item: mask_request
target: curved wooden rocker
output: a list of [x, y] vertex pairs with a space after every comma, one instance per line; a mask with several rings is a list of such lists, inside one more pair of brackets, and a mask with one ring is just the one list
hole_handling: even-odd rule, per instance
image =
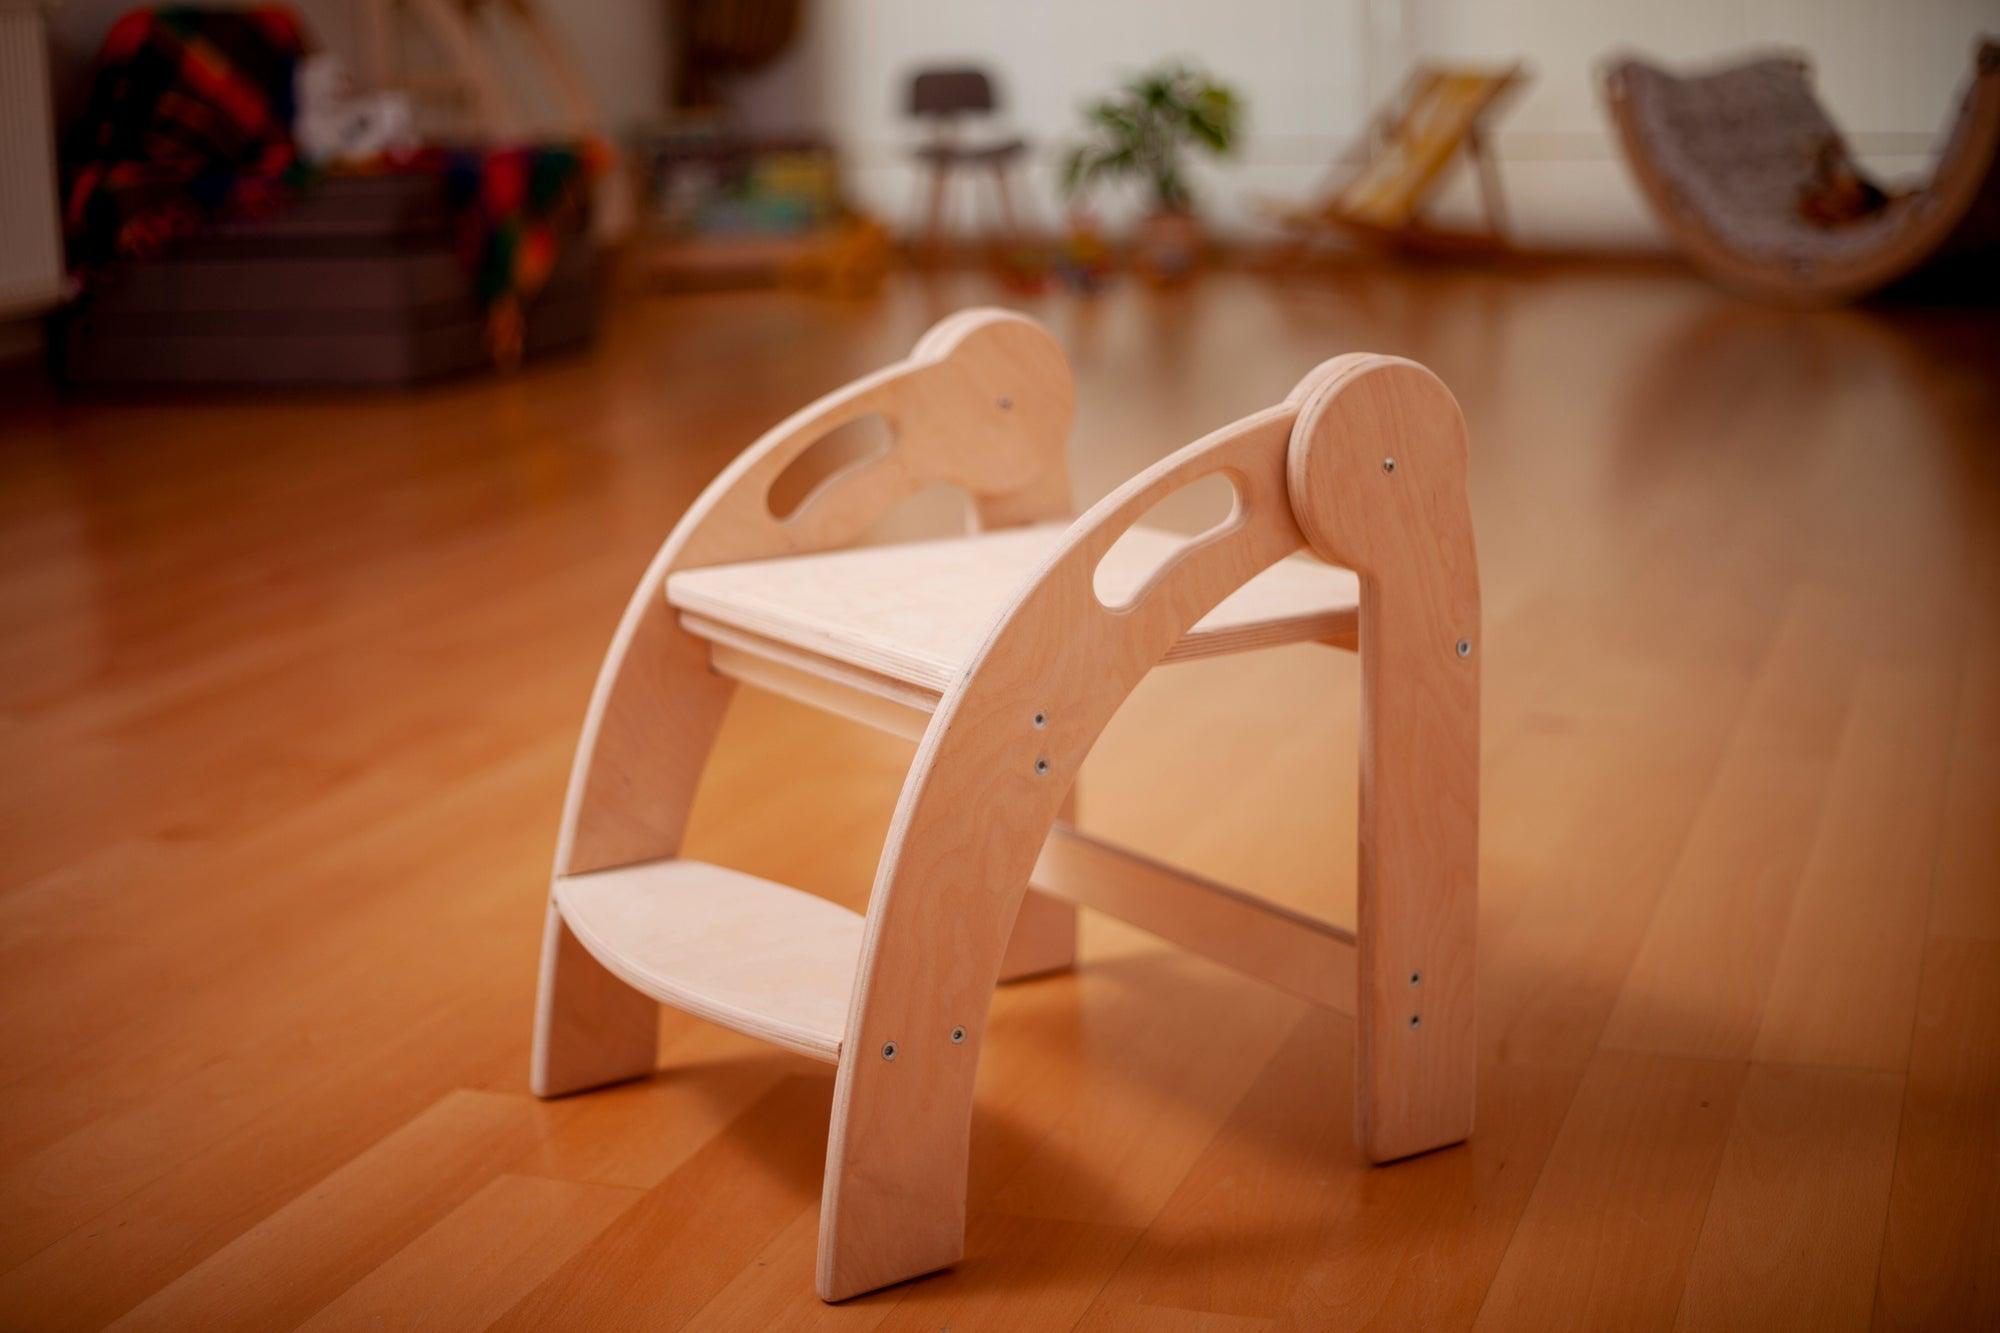
[[[1194, 442], [1066, 522], [1072, 383], [1055, 342], [1023, 316], [975, 309], [940, 322], [905, 361], [825, 397], [764, 435], [719, 476], [682, 519], [639, 585], [599, 678], [573, 771], [553, 879], [535, 1034], [533, 1089], [548, 1097], [652, 1072], [659, 1001], [838, 1066], [822, 1204], [817, 1291], [835, 1301], [953, 1264], [962, 1256], [973, 1080], [995, 982], [1070, 961], [1075, 902], [1100, 908], [1357, 1019], [1357, 1139], [1371, 1160], [1386, 1161], [1462, 1141], [1472, 1128], [1478, 776], [1478, 585], [1465, 486], [1465, 429], [1449, 392], [1421, 366], [1385, 356], [1347, 355], [1314, 369], [1283, 402]], [[1087, 837], [1060, 821], [1078, 768], [1121, 701], [1156, 663], [1301, 640], [1359, 648], [1363, 666], [1358, 931], [1345, 932]], [[740, 679], [922, 739], [896, 811], [865, 918], [787, 887], [677, 856], [688, 805], [731, 691]], [[875, 412], [891, 425], [892, 447], [831, 476], [786, 520], [773, 518], [767, 492], [782, 469], [834, 428]], [[978, 531], [947, 541], [838, 552], [897, 501], [940, 479], [972, 495]], [[1135, 525], [1166, 494], [1218, 474], [1236, 491], [1232, 514], [1191, 540]]]
[[1812, 94], [1810, 66], [1800, 57], [1772, 56], [1699, 76], [1676, 76], [1638, 59], [1621, 60], [1606, 74], [1607, 101], [1629, 168], [1674, 241], [1716, 282], [1749, 295], [1786, 305], [1827, 305], [1860, 298], [1926, 269], [1951, 268], [1990, 281], [1995, 249], [2000, 247], [2000, 43], [1985, 39], [1976, 46], [1972, 75], [1929, 182], [1844, 225], [1825, 226], [1806, 220], [1799, 201], [1829, 165], [1857, 183], [1862, 179], [1837, 129]]

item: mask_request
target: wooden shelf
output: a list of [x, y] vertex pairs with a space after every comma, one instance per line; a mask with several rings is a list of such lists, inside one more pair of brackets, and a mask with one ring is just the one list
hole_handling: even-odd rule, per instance
[[[819, 659], [928, 696], [932, 706], [983, 642], [1005, 604], [1022, 590], [1068, 528], [1063, 524], [1047, 524], [972, 536], [709, 567], [674, 573], [667, 582], [667, 600], [682, 611], [687, 629], [715, 639], [714, 626], [726, 627], [733, 647], [774, 644], [794, 667]], [[1170, 662], [1306, 641], [1355, 642], [1359, 600], [1358, 580], [1351, 572], [1296, 555], [1272, 566], [1230, 594], [1166, 654]], [[1106, 555], [1101, 572], [1106, 593], [1123, 598], [1188, 539], [1178, 534], [1135, 526]]]
[[553, 897], [576, 938], [610, 971], [644, 993], [704, 1019], [831, 1064], [838, 1061], [863, 934], [863, 918], [845, 907], [786, 886], [699, 861], [674, 859], [556, 879]]

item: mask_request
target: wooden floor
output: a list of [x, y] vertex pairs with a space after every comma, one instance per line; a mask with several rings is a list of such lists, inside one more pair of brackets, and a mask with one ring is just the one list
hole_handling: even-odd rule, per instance
[[[939, 313], [996, 294], [968, 278], [851, 305], [781, 294], [652, 300], [621, 311], [596, 352], [519, 375], [414, 393], [58, 406], [18, 377], [0, 405], [0, 1324], [9, 1327], [841, 1328], [1994, 1328], [2000, 1316], [2000, 347], [1992, 319], [1965, 312], [1771, 313], [1663, 269], [1472, 275], [1353, 271], [1288, 282], [1220, 275], [1185, 291], [1036, 301], [1079, 367], [1078, 499], [1087, 501], [1194, 435], [1278, 399], [1313, 362], [1348, 349], [1408, 353], [1438, 369], [1466, 407], [1487, 605], [1480, 1112], [1470, 1144], [1386, 1169], [1365, 1166], [1350, 1141], [1350, 1024], [1099, 918], [1087, 921], [1081, 970], [997, 997], [974, 1126], [969, 1258], [954, 1272], [832, 1308], [814, 1300], [811, 1268], [832, 1070], [670, 1014], [652, 1082], [548, 1105], [525, 1093], [534, 962], [561, 789], [590, 682], [628, 589], [682, 507], [737, 448], [796, 404], [900, 353]], [[1299, 647], [1161, 669], [1112, 725], [1082, 781], [1083, 825], [1188, 867], [1335, 918], [1352, 918], [1355, 660]], [[690, 853], [860, 905], [909, 747], [746, 691], [697, 810]], [[1223, 681], [1251, 684], [1252, 711], [1219, 709]], [[950, 518], [946, 496], [907, 519], [912, 533]]]

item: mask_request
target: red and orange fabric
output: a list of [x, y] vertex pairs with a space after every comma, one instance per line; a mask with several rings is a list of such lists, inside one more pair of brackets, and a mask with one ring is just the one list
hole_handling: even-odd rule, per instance
[[70, 268], [85, 272], [115, 260], [151, 257], [220, 216], [255, 214], [280, 205], [307, 176], [292, 139], [294, 71], [308, 44], [296, 14], [281, 5], [240, 9], [148, 8], [131, 11], [114, 24], [99, 50], [89, 102], [66, 146], [64, 220]]

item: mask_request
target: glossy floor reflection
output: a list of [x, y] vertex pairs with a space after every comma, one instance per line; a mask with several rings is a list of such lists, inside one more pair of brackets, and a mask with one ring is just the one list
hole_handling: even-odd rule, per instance
[[[829, 1071], [669, 1014], [653, 1082], [545, 1106], [524, 1093], [534, 958], [562, 784], [590, 682], [630, 585], [683, 506], [741, 445], [806, 399], [897, 356], [941, 313], [1005, 296], [976, 277], [900, 281], [868, 304], [773, 293], [629, 302], [589, 355], [413, 394], [58, 403], [17, 377], [0, 394], [0, 1322], [10, 1327], [323, 1325], [865, 1327], [1977, 1327], [2000, 1311], [2000, 337], [1989, 313], [1899, 308], [1797, 314], [1749, 307], [1673, 270], [1599, 267], [1484, 274], [1352, 268], [1298, 278], [1219, 274], [1184, 290], [1031, 300], [1071, 353], [1081, 387], [1074, 465], [1081, 504], [1202, 432], [1278, 399], [1312, 363], [1347, 350], [1398, 352], [1434, 367], [1467, 412], [1486, 610], [1480, 1125], [1471, 1144], [1386, 1170], [1365, 1167], [1350, 1144], [1349, 1024], [1111, 923], [1088, 922], [1081, 970], [997, 998], [974, 1132], [972, 1256], [955, 1272], [830, 1309], [810, 1294]], [[1303, 646], [1160, 670], [1112, 725], [1083, 779], [1083, 824], [1206, 874], [1338, 919], [1352, 915], [1355, 662]], [[746, 691], [697, 812], [691, 852], [859, 905], [864, 899], [908, 747]], [[952, 521], [952, 497], [927, 495], [885, 535], [918, 535]]]

